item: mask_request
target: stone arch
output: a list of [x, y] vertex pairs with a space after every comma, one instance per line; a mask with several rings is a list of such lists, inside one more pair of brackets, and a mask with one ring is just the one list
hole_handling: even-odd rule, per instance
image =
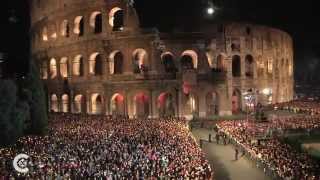
[[70, 28], [68, 20], [63, 20], [62, 24], [61, 25], [61, 35], [65, 37], [69, 37], [70, 35]]
[[242, 107], [242, 95], [240, 90], [238, 89], [234, 89], [233, 93], [232, 94], [232, 113], [235, 114], [239, 113], [241, 111]]
[[69, 95], [67, 94], [63, 94], [62, 97], [62, 112], [64, 113], [68, 113], [69, 111]]
[[233, 77], [241, 77], [241, 59], [239, 55], [234, 55], [232, 58], [232, 73]]
[[164, 92], [160, 94], [157, 100], [157, 107], [159, 112], [159, 116], [162, 117], [173, 116], [175, 115], [174, 100], [174, 99], [171, 93]]
[[67, 57], [63, 57], [62, 59], [61, 57], [60, 64], [60, 74], [62, 78], [67, 78], [68, 76], [68, 59]]
[[103, 105], [102, 107], [103, 101], [103, 99], [101, 95], [97, 93], [93, 94], [92, 93], [91, 100], [91, 113], [94, 114], [102, 114], [103, 110]]
[[121, 51], [117, 50], [115, 51], [114, 51], [110, 54], [109, 58], [110, 62], [109, 67], [110, 65], [110, 74], [122, 74], [123, 72], [124, 55], [123, 55]]
[[102, 31], [103, 26], [102, 13], [98, 11], [96, 11], [92, 13], [90, 17], [90, 25], [94, 30], [93, 32], [96, 34], [103, 32]]
[[217, 69], [221, 71], [225, 70], [225, 63], [224, 65], [225, 61], [225, 56], [221, 54], [220, 53], [217, 57]]
[[53, 112], [59, 112], [58, 99], [57, 95], [56, 94], [52, 94], [50, 99], [50, 103], [51, 107], [50, 105], [50, 111]]
[[149, 96], [142, 92], [138, 93], [134, 96], [134, 115], [138, 117], [145, 118], [147, 118], [148, 117], [150, 112], [149, 107]]
[[109, 14], [109, 23], [112, 28], [113, 31], [122, 31], [124, 27], [124, 13], [123, 9], [122, 9], [118, 7], [114, 7], [113, 10], [112, 8]]
[[208, 92], [206, 96], [206, 102], [207, 112], [206, 110], [207, 117], [209, 117], [215, 115], [219, 115], [219, 97], [217, 92], [213, 91], [209, 92]]
[[254, 76], [254, 59], [252, 55], [247, 55], [245, 58], [245, 73], [246, 77], [251, 78], [255, 77]]
[[57, 77], [57, 64], [56, 59], [52, 58], [50, 61], [50, 78], [53, 79]]
[[45, 26], [42, 31], [42, 40], [44, 41], [48, 41], [48, 28]]
[[77, 34], [79, 36], [83, 36], [84, 32], [84, 20], [83, 16], [77, 16], [74, 20], [74, 30], [73, 30], [75, 34]]
[[147, 71], [148, 58], [148, 54], [146, 50], [139, 48], [140, 49], [136, 49], [133, 53], [133, 72], [136, 74], [146, 71]]
[[161, 54], [161, 59], [164, 66], [165, 71], [168, 73], [175, 73], [177, 70], [174, 60], [174, 55], [170, 52], [166, 52]]
[[193, 50], [187, 50], [183, 52], [181, 58], [181, 68], [184, 69], [197, 69], [198, 63], [198, 57], [197, 53]]
[[74, 99], [74, 113], [81, 113], [85, 112], [86, 102], [85, 104], [85, 99], [83, 95], [79, 94], [80, 95], [76, 95]]
[[73, 75], [76, 76], [83, 76], [84, 72], [83, 57], [82, 55], [77, 55], [73, 60], [72, 66], [74, 67], [72, 67], [73, 71]]
[[187, 101], [185, 107], [185, 114], [188, 115], [193, 115], [197, 110], [197, 101], [196, 97], [193, 93], [189, 93], [187, 96]]
[[113, 95], [110, 102], [110, 111], [112, 115], [125, 115], [125, 104], [124, 99], [125, 99], [123, 95], [119, 93], [117, 93]]
[[102, 75], [103, 69], [103, 61], [101, 55], [97, 52], [96, 52], [92, 54], [91, 55], [89, 59], [89, 71], [91, 75], [93, 75], [97, 76]]

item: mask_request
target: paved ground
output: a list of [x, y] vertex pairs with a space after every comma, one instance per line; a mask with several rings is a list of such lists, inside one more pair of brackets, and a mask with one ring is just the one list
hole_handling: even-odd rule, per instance
[[[212, 143], [205, 142], [203, 145], [203, 149], [207, 156], [211, 165], [214, 167], [215, 173], [215, 179], [218, 180], [269, 180], [272, 178], [267, 177], [261, 169], [256, 168], [254, 164], [250, 161], [244, 157], [242, 157], [236, 161], [234, 160], [235, 154], [233, 146], [229, 145], [226, 146], [222, 145], [216, 145], [214, 135], [213, 133], [212, 138], [214, 142]], [[192, 131], [198, 142], [200, 138], [208, 141], [208, 134], [214, 132], [204, 129], [195, 129]]]

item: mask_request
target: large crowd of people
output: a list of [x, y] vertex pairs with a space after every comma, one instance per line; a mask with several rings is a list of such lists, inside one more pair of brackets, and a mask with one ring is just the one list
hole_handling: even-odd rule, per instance
[[[51, 115], [50, 127], [49, 134], [43, 137], [33, 136], [21, 138], [18, 143], [9, 148], [0, 149], [0, 179], [17, 179], [22, 176], [25, 179], [55, 179], [59, 180], [66, 179], [212, 179], [213, 173], [208, 162], [203, 153], [188, 129], [185, 120], [176, 118], [146, 119], [133, 119], [105, 116], [71, 115], [62, 115]], [[13, 169], [12, 162], [14, 157], [20, 153], [24, 153], [30, 156], [28, 164], [29, 173], [23, 174], [19, 173]]]
[[256, 123], [252, 121], [223, 121], [217, 125], [220, 132], [227, 135], [236, 145], [242, 147], [254, 159], [263, 163], [268, 168], [274, 172], [277, 176], [283, 179], [308, 179], [306, 180], [320, 179], [320, 163], [311, 158], [312, 157], [306, 153], [302, 153], [293, 148], [289, 145], [283, 142], [283, 141], [278, 134], [269, 136], [266, 136], [271, 129], [286, 130], [307, 129], [311, 130], [319, 128], [320, 122], [320, 117], [309, 116], [303, 118], [287, 117], [274, 119], [268, 122], [260, 123]]
[[275, 104], [272, 106], [276, 109], [283, 110], [288, 110], [297, 113], [307, 113], [312, 115], [316, 115], [320, 114], [320, 104], [318, 101], [302, 100], [295, 100], [290, 102], [280, 103]]

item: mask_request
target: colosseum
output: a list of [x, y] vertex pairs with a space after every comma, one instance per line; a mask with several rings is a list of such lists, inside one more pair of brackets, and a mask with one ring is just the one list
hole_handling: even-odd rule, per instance
[[119, 0], [97, 0], [93, 1], [85, 0], [30, 0], [31, 12], [31, 31], [32, 57], [38, 64], [48, 97], [48, 111], [55, 112], [117, 115], [123, 115], [131, 117], [143, 117], [176, 116], [209, 118], [218, 115], [222, 116], [236, 114], [251, 108], [258, 103], [266, 104], [289, 101], [293, 99], [294, 90], [293, 67], [293, 43], [290, 35], [280, 30], [263, 26], [245, 23], [224, 23], [207, 26], [198, 32], [185, 32], [163, 33], [155, 29], [142, 29], [139, 24], [139, 17], [131, 1]]

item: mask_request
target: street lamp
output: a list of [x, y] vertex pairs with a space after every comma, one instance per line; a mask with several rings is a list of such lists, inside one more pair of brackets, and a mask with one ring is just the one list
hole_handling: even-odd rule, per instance
[[213, 15], [215, 13], [215, 9], [211, 6], [207, 8], [207, 14], [209, 15]]

